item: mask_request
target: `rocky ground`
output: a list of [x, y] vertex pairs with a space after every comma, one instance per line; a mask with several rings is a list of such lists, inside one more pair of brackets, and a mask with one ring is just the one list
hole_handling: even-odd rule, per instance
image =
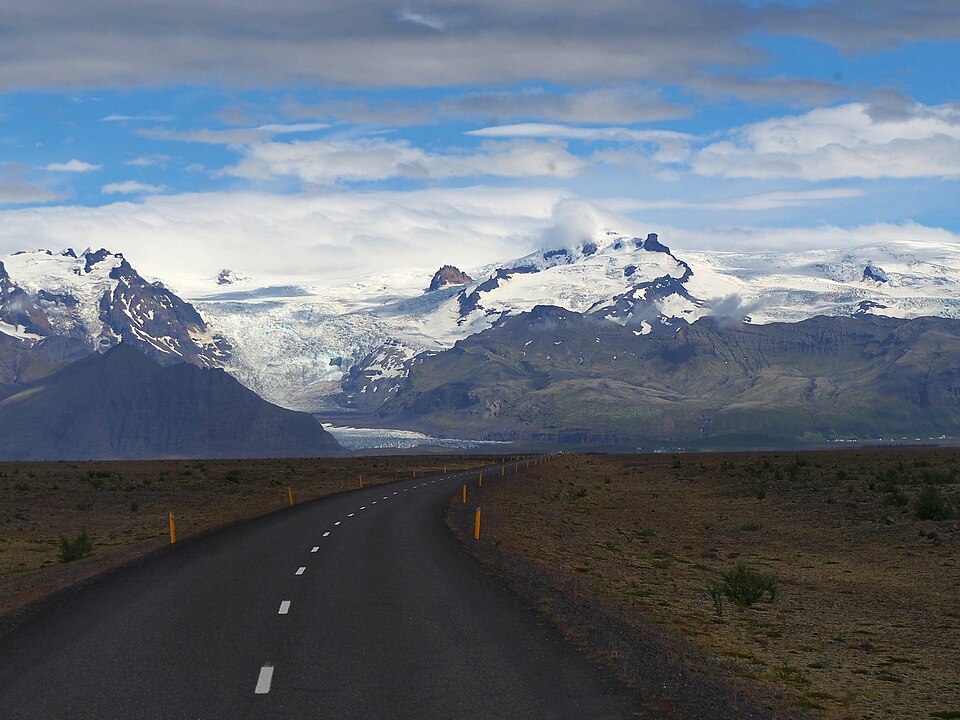
[[[711, 716], [688, 712], [698, 695], [750, 709], [726, 715], [746, 718], [752, 711], [784, 717], [799, 713], [828, 718], [960, 718], [960, 450], [907, 449], [827, 452], [681, 455], [567, 455], [530, 468], [524, 474], [471, 489], [468, 505], [452, 500], [450, 520], [468, 546], [566, 632], [631, 681], [666, 717]], [[724, 592], [723, 578], [740, 563], [771, 578], [776, 593], [749, 606], [738, 604]], [[482, 540], [472, 542], [473, 508], [482, 505]], [[730, 693], [721, 691], [725, 680], [733, 683]]]

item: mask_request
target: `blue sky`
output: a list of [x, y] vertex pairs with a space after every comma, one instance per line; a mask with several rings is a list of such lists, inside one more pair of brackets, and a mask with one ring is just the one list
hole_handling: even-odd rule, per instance
[[[869, 240], [871, 228], [900, 228], [905, 237], [960, 234], [955, 199], [960, 189], [960, 23], [954, 2], [867, 0], [780, 3], [725, 0], [609, 0], [595, 4], [562, 0], [533, 4], [439, 0], [426, 3], [233, 0], [229, 14], [217, 0], [179, 0], [139, 5], [101, 0], [67, 6], [56, 0], [37, 0], [27, 6], [1, 0], [5, 50], [0, 65], [0, 251], [45, 245], [115, 245], [161, 274], [165, 247], [195, 254], [199, 275], [216, 265], [261, 263], [249, 248], [263, 242], [300, 249], [311, 240], [301, 225], [315, 223], [315, 259], [349, 245], [363, 271], [363, 247], [416, 248], [424, 264], [451, 254], [440, 237], [462, 218], [464, 228], [448, 235], [488, 246], [489, 255], [540, 243], [558, 223], [569, 223], [571, 202], [595, 222], [632, 230], [669, 228], [682, 248], [686, 229], [698, 244], [721, 246], [742, 229], [764, 229], [765, 242], [775, 242], [775, 229], [838, 229], [837, 241]], [[372, 222], [366, 209], [380, 202], [407, 214], [387, 226]], [[529, 211], [517, 199], [530, 196]]]

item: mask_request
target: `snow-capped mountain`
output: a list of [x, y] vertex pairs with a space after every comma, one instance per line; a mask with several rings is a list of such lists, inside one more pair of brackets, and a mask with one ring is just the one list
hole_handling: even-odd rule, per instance
[[625, 326], [635, 334], [668, 333], [709, 314], [749, 323], [795, 322], [818, 315], [938, 316], [960, 318], [960, 250], [950, 245], [903, 241], [850, 249], [762, 253], [687, 251], [653, 233], [638, 239], [605, 229], [594, 236], [480, 268], [447, 266], [457, 258], [437, 258], [442, 268], [403, 267], [388, 276], [350, 278], [348, 282], [317, 287], [301, 282], [263, 286], [255, 278], [224, 270], [185, 303], [161, 284], [145, 282], [120, 255], [105, 251], [55, 254], [42, 251], [5, 257], [0, 272], [0, 332], [34, 339], [54, 333], [84, 338], [92, 347], [115, 344], [121, 337], [159, 354], [202, 364], [224, 366], [243, 383], [271, 401], [290, 407], [313, 410], [335, 407], [371, 408], [396, 391], [413, 363], [535, 306], [556, 306]]
[[29, 343], [55, 336], [72, 338], [84, 342], [93, 350], [104, 350], [121, 342], [129, 343], [161, 362], [184, 361], [201, 366], [221, 367], [230, 357], [230, 345], [211, 329], [195, 309], [158, 282], [147, 282], [121, 254], [102, 249], [95, 251], [89, 249], [79, 254], [70, 249], [59, 253], [43, 250], [16, 253], [0, 260], [0, 331]]

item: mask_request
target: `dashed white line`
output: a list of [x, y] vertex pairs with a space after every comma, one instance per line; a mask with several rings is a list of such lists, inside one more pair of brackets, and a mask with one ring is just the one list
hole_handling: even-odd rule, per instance
[[399, 491], [396, 491], [392, 494], [395, 495], [399, 494]]
[[366, 506], [361, 506], [360, 509], [361, 511], [366, 509]]
[[300, 575], [302, 575], [305, 571], [306, 567], [304, 566], [300, 566], [302, 567], [299, 567], [295, 574], [299, 576]]
[[290, 609], [291, 601], [286, 600], [281, 602], [278, 613], [280, 615], [284, 615], [288, 614]]
[[255, 690], [255, 694], [267, 694], [270, 690], [274, 669], [274, 665], [265, 665], [261, 667]]
[[327, 531], [323, 533], [323, 537], [327, 537], [331, 534], [330, 531]]
[[388, 496], [385, 496], [381, 499], [385, 500], [388, 499]]
[[337, 521], [333, 524], [336, 526], [339, 526], [341, 523], [341, 521]]
[[354, 513], [350, 513], [349, 512], [348, 517], [352, 517], [356, 514]]
[[371, 505], [372, 504], [377, 504], [377, 501], [372, 501]]
[[311, 548], [311, 553], [315, 553], [319, 551], [319, 546], [315, 546]]

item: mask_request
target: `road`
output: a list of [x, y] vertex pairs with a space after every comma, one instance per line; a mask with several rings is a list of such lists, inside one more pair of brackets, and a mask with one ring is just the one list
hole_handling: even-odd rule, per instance
[[465, 481], [477, 479], [475, 472], [410, 480], [336, 495], [225, 529], [181, 545], [144, 564], [118, 572], [57, 603], [0, 640], [0, 719], [41, 720], [96, 718], [257, 718], [404, 719], [417, 720], [574, 718], [578, 720], [631, 717], [629, 694], [608, 681], [461, 549], [443, 524], [444, 507]]

